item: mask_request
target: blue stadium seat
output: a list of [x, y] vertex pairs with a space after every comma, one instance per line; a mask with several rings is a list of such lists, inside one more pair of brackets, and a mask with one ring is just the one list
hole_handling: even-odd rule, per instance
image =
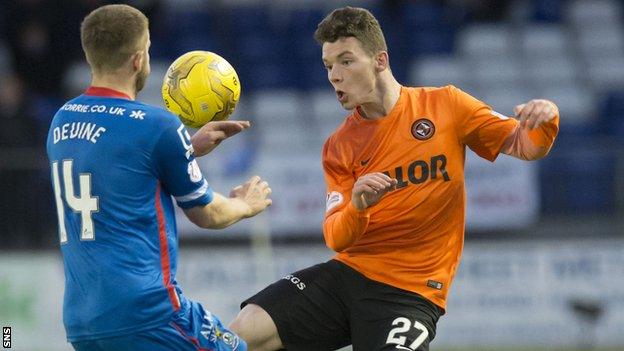
[[280, 62], [257, 62], [243, 61], [240, 65], [236, 67], [237, 72], [241, 81], [241, 85], [244, 91], [255, 91], [263, 89], [291, 88], [295, 86], [295, 80], [298, 79], [296, 71], [292, 71], [292, 66], [288, 65], [284, 65]]
[[223, 8], [221, 15], [225, 20], [221, 21], [228, 26], [227, 30], [231, 33], [233, 38], [239, 35], [250, 33], [258, 33], [270, 31], [270, 27], [271, 19], [269, 15], [267, 6], [236, 6]]
[[553, 23], [560, 22], [563, 16], [562, 14], [563, 0], [531, 0], [531, 20], [535, 22], [544, 23]]
[[326, 13], [325, 11], [319, 8], [302, 8], [300, 9], [294, 9], [289, 12], [289, 15], [287, 25], [289, 32], [298, 34], [302, 33], [309, 34], [308, 39], [312, 39], [313, 34], [321, 20], [325, 17]]
[[312, 59], [316, 59], [320, 65], [321, 63], [321, 56], [322, 54], [320, 45], [313, 39], [313, 31], [303, 32], [302, 30], [298, 32], [294, 32], [285, 37], [287, 38], [285, 53], [292, 54], [303, 60]]
[[624, 89], [609, 92], [605, 94], [606, 96], [603, 102], [600, 110], [601, 122], [600, 124], [604, 126], [606, 134], [617, 135], [619, 140], [624, 144]]
[[297, 74], [295, 81], [295, 86], [301, 90], [326, 89], [329, 91], [332, 89], [327, 77], [327, 72], [324, 68], [320, 57], [318, 58], [302, 59], [298, 61]]
[[412, 2], [405, 2], [403, 15], [404, 13], [405, 26], [408, 31], [422, 29], [427, 29], [436, 28], [447, 25], [445, 22], [444, 13], [445, 9], [443, 3], [436, 1], [410, 1]]
[[409, 40], [406, 40], [406, 54], [415, 57], [415, 56], [439, 54], [452, 54], [454, 49], [455, 33], [453, 29], [449, 27], [434, 27], [430, 28], [418, 29], [409, 34]]
[[238, 38], [236, 42], [236, 47], [238, 52], [253, 64], [256, 63], [266, 63], [282, 59], [283, 49], [281, 45], [284, 42], [280, 39], [276, 39], [275, 34], [264, 32], [258, 33], [247, 33]]
[[408, 84], [431, 86], [443, 86], [451, 84], [461, 87], [466, 85], [469, 75], [469, 70], [465, 63], [459, 57], [452, 55], [428, 55], [415, 60], [411, 65]]
[[154, 33], [154, 37], [152, 41], [151, 53], [153, 57], [171, 60], [188, 51], [195, 50], [204, 50], [213, 51], [218, 53], [221, 51], [217, 41], [215, 39], [215, 33], [212, 26], [213, 21], [213, 17], [208, 11], [172, 11], [165, 17], [164, 26], [165, 27]]
[[591, 138], [579, 137], [563, 142], [557, 141], [549, 157], [540, 164], [541, 203], [545, 214], [608, 214], [613, 213], [615, 206], [615, 154], [606, 152], [603, 148], [593, 143]]
[[169, 51], [174, 57], [178, 57], [180, 55], [189, 51], [198, 50], [212, 51], [218, 54], [222, 55], [220, 47], [216, 41], [211, 37], [207, 35], [188, 35], [180, 38], [180, 40], [177, 40], [175, 45]]

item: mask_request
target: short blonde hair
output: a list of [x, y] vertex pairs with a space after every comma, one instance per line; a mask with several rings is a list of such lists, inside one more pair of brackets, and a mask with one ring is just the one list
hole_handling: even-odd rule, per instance
[[135, 8], [127, 5], [106, 5], [96, 9], [86, 16], [81, 25], [81, 43], [88, 62], [96, 73], [110, 72], [119, 68], [129, 59], [131, 55], [142, 49], [142, 39], [147, 32], [149, 23], [147, 18], [142, 12]]

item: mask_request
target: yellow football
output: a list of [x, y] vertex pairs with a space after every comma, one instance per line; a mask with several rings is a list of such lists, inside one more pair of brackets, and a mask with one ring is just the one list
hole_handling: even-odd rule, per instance
[[179, 117], [184, 125], [194, 128], [199, 128], [212, 120], [225, 120], [232, 114], [240, 98], [241, 88], [238, 76], [232, 65], [219, 55], [208, 51], [192, 51], [184, 54], [175, 60], [168, 69], [163, 80], [162, 91], [163, 100], [167, 109]]

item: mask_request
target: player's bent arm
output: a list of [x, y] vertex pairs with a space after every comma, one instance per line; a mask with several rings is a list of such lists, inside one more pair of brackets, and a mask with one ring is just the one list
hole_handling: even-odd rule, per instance
[[203, 228], [214, 229], [219, 229], [227, 227], [237, 222], [242, 219], [254, 216], [262, 211], [272, 204], [272, 200], [268, 198], [271, 193], [271, 189], [266, 181], [262, 181], [259, 176], [253, 176], [246, 182], [232, 189], [229, 198], [217, 193], [213, 193], [213, 200], [208, 204], [204, 206], [199, 206], [183, 210], [188, 218], [195, 224]]
[[547, 155], [554, 143], [555, 138], [558, 132], [559, 116], [558, 108], [554, 103], [544, 100], [537, 101], [543, 101], [543, 105], [550, 105], [548, 110], [549, 114], [543, 113], [543, 107], [540, 114], [539, 107], [531, 110], [526, 116], [523, 116], [522, 109], [523, 105], [519, 105], [521, 122], [506, 139], [501, 150], [504, 153], [523, 160], [537, 160]]
[[346, 206], [326, 217], [324, 223], [323, 228], [324, 238], [327, 246], [336, 252], [340, 252], [353, 245], [356, 240], [363, 235], [367, 228], [370, 216], [367, 209], [360, 211], [357, 210], [350, 200]]
[[220, 194], [215, 192], [213, 199], [210, 203], [204, 206], [198, 206], [183, 210], [191, 222], [202, 228], [211, 229], [220, 229], [225, 228], [241, 220], [241, 219], [250, 217], [254, 215], [250, 206], [244, 200], [237, 198], [228, 198]]

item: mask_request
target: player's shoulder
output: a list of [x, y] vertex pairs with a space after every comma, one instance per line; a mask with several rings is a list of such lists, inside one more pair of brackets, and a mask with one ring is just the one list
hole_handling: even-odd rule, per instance
[[143, 117], [158, 122], [166, 123], [170, 123], [175, 122], [175, 124], [179, 124], [180, 122], [178, 118], [173, 114], [164, 108], [162, 107], [149, 104], [140, 101], [132, 101], [133, 105], [131, 106], [135, 107], [135, 110], [140, 111], [144, 113]]
[[179, 118], [164, 108], [139, 101], [135, 100], [127, 100], [124, 104], [125, 111], [124, 113], [125, 117], [132, 121], [135, 121], [139, 124], [143, 125], [145, 129], [156, 131], [163, 131], [169, 129], [178, 129], [182, 125]]
[[461, 90], [455, 86], [450, 84], [443, 86], [432, 86], [410, 87], [403, 87], [409, 95], [424, 98], [447, 97], [451, 96]]
[[353, 129], [353, 125], [356, 120], [355, 112], [353, 112], [345, 117], [341, 124], [329, 135], [325, 142], [326, 147], [330, 146], [334, 147], [346, 140], [350, 138], [350, 135]]

